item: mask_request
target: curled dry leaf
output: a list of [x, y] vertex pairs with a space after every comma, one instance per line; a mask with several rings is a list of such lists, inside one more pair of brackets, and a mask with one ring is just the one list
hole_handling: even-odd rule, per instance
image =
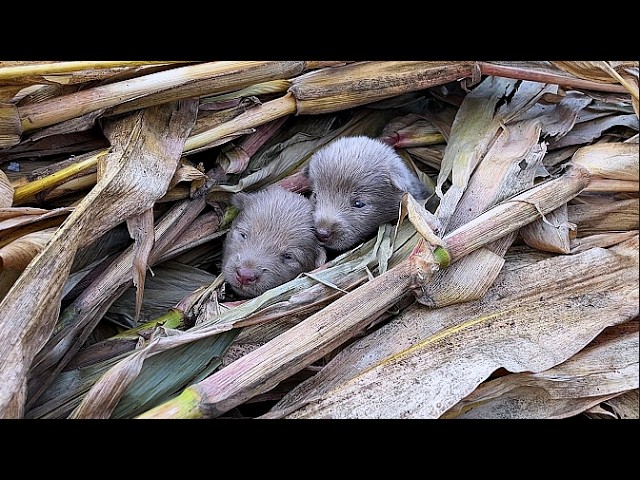
[[58, 228], [50, 228], [27, 234], [0, 248], [0, 271], [5, 270], [10, 270], [19, 271], [24, 270], [34, 257], [41, 251], [57, 229]]

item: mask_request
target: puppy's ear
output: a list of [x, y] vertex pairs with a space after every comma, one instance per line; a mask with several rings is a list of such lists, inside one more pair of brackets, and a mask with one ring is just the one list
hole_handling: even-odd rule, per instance
[[300, 173], [307, 181], [308, 183], [309, 173], [309, 162], [308, 162], [300, 169]]
[[390, 179], [393, 186], [404, 192], [409, 192], [417, 200], [423, 200], [429, 197], [429, 193], [428, 188], [407, 168], [405, 169], [397, 169], [390, 172]]
[[231, 196], [230, 201], [231, 205], [235, 206], [239, 210], [243, 210], [250, 201], [250, 194], [243, 192], [238, 192]]

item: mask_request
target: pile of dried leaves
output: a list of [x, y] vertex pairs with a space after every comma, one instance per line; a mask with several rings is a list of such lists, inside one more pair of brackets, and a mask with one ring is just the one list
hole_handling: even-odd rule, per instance
[[[638, 227], [639, 223], [638, 62], [255, 62], [0, 62], [0, 418], [420, 418], [638, 418]], [[304, 194], [308, 186], [301, 170], [314, 151], [337, 137], [356, 134], [380, 138], [395, 148], [434, 191], [425, 206], [405, 195], [398, 225], [381, 226], [377, 237], [327, 262], [324, 266], [246, 302], [230, 301], [220, 275], [221, 249], [234, 209], [229, 207], [229, 195], [277, 183]], [[442, 228], [434, 232], [424, 208], [436, 215]]]

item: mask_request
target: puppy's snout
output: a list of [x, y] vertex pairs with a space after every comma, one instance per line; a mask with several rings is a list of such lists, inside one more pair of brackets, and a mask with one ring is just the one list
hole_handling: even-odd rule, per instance
[[325, 242], [329, 240], [330, 240], [331, 237], [333, 232], [330, 228], [326, 227], [320, 227], [316, 229], [316, 236], [321, 242]]
[[237, 282], [241, 285], [251, 285], [256, 283], [259, 278], [259, 273], [256, 269], [247, 267], [237, 267], [235, 273], [236, 278]]

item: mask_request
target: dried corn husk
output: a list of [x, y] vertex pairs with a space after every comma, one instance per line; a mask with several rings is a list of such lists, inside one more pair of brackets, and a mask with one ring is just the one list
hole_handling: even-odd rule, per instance
[[562, 363], [542, 372], [508, 375], [486, 382], [467, 397], [443, 414], [443, 418], [565, 418], [576, 415], [618, 395], [638, 388], [638, 321], [631, 321], [608, 328], [582, 350]]
[[[543, 372], [567, 360], [608, 326], [620, 324], [637, 316], [638, 284], [638, 237], [607, 250], [595, 249], [576, 256], [554, 257], [506, 272], [484, 299], [465, 304], [446, 307], [433, 311], [415, 305], [372, 334], [348, 347], [317, 375], [283, 398], [265, 418], [438, 418], [473, 391], [480, 382], [501, 366], [512, 372]], [[607, 308], [593, 310], [592, 301]], [[539, 297], [538, 291], [547, 292], [543, 298]], [[554, 288], [560, 281], [564, 288]], [[615, 263], [616, 271], [608, 270]], [[623, 266], [613, 258], [623, 260]], [[567, 301], [573, 306], [564, 308]]]
[[[127, 149], [115, 149], [108, 155], [99, 173], [101, 181], [70, 216], [48, 245], [32, 262], [32, 269], [26, 271], [16, 282], [0, 304], [0, 308], [14, 319], [10, 324], [3, 323], [0, 329], [0, 345], [8, 366], [0, 375], [0, 418], [19, 418], [23, 416], [26, 397], [26, 378], [34, 356], [46, 342], [53, 328], [52, 320], [58, 317], [60, 292], [67, 277], [77, 249], [130, 216], [143, 212], [165, 193], [183, 148], [180, 130], [185, 139], [196, 115], [193, 102], [184, 104], [172, 104], [137, 113], [115, 125], [112, 131], [112, 141]], [[132, 136], [138, 140], [136, 156], [137, 162], [127, 161], [132, 151], [136, 151], [131, 143]], [[176, 138], [167, 135], [167, 123], [171, 126]], [[121, 198], [120, 208], [114, 208], [114, 198]], [[162, 161], [173, 164], [173, 168], [163, 165]]]
[[339, 67], [320, 69], [294, 78], [289, 89], [296, 101], [296, 110], [298, 115], [329, 113], [355, 107], [408, 92], [419, 90], [459, 79], [471, 75], [472, 67], [471, 62], [419, 62], [415, 61], [401, 62], [388, 61], [384, 62], [359, 62]]

